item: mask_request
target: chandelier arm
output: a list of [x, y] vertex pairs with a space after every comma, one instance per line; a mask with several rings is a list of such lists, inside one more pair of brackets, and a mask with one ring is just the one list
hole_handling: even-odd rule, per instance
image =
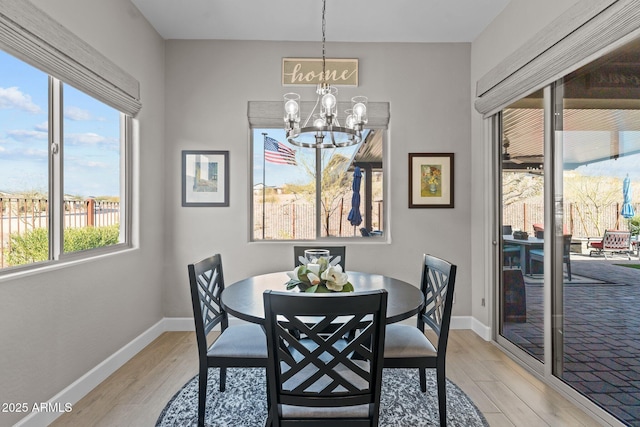
[[314, 106], [312, 110], [307, 117], [302, 127], [305, 128], [306, 128], [310, 120], [313, 116], [313, 115], [316, 110], [321, 99], [321, 95], [319, 94], [318, 94], [315, 105]]

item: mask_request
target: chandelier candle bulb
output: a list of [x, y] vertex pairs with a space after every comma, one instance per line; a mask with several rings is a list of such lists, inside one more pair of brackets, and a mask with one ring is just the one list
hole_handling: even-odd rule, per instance
[[327, 111], [331, 112], [335, 107], [336, 105], [336, 99], [334, 95], [330, 93], [323, 96], [323, 105]]
[[299, 108], [300, 96], [295, 93], [288, 93], [284, 95], [284, 107], [285, 111], [284, 120], [286, 124], [286, 128], [294, 131], [299, 128], [299, 123], [300, 119], [299, 112]]
[[290, 119], [296, 116], [296, 114], [298, 111], [298, 105], [295, 101], [291, 100], [288, 100], [285, 105], [285, 109], [287, 113], [288, 118]]
[[360, 122], [366, 124], [368, 120], [367, 117], [367, 106], [368, 98], [364, 96], [357, 96], [352, 98], [354, 119], [356, 122]]

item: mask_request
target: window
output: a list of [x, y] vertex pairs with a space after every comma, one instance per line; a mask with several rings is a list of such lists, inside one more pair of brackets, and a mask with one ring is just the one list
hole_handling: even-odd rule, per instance
[[[384, 130], [367, 130], [362, 143], [349, 147], [325, 149], [300, 148], [289, 144], [282, 129], [264, 128], [254, 128], [252, 135], [252, 157], [253, 165], [252, 188], [252, 240], [312, 240], [324, 238], [361, 238], [365, 234], [361, 228], [380, 236], [384, 227], [383, 169], [382, 148]], [[357, 166], [360, 172], [360, 204], [357, 210], [362, 218], [360, 223], [352, 224], [349, 220], [349, 214], [352, 209], [354, 174]]]
[[0, 269], [4, 270], [62, 258], [65, 254], [114, 246], [126, 243], [124, 203], [125, 199], [126, 127], [127, 115], [0, 50], [0, 198], [2, 249], [0, 256]]

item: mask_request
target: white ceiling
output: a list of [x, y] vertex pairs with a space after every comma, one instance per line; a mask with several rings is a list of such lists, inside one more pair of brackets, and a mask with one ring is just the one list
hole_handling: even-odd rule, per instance
[[[326, 41], [377, 42], [472, 42], [504, 8], [511, 0], [327, 0], [326, 13]], [[318, 0], [131, 0], [164, 39], [220, 39], [243, 40], [299, 41], [321, 41], [321, 20], [322, 2]]]

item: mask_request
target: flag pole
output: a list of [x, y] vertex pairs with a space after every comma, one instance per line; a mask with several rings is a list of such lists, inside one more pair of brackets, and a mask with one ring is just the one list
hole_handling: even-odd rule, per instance
[[265, 221], [265, 199], [266, 183], [265, 179], [266, 159], [266, 139], [267, 133], [262, 133], [263, 137], [263, 179], [262, 202], [262, 240], [266, 239], [265, 238], [265, 226], [266, 228]]

